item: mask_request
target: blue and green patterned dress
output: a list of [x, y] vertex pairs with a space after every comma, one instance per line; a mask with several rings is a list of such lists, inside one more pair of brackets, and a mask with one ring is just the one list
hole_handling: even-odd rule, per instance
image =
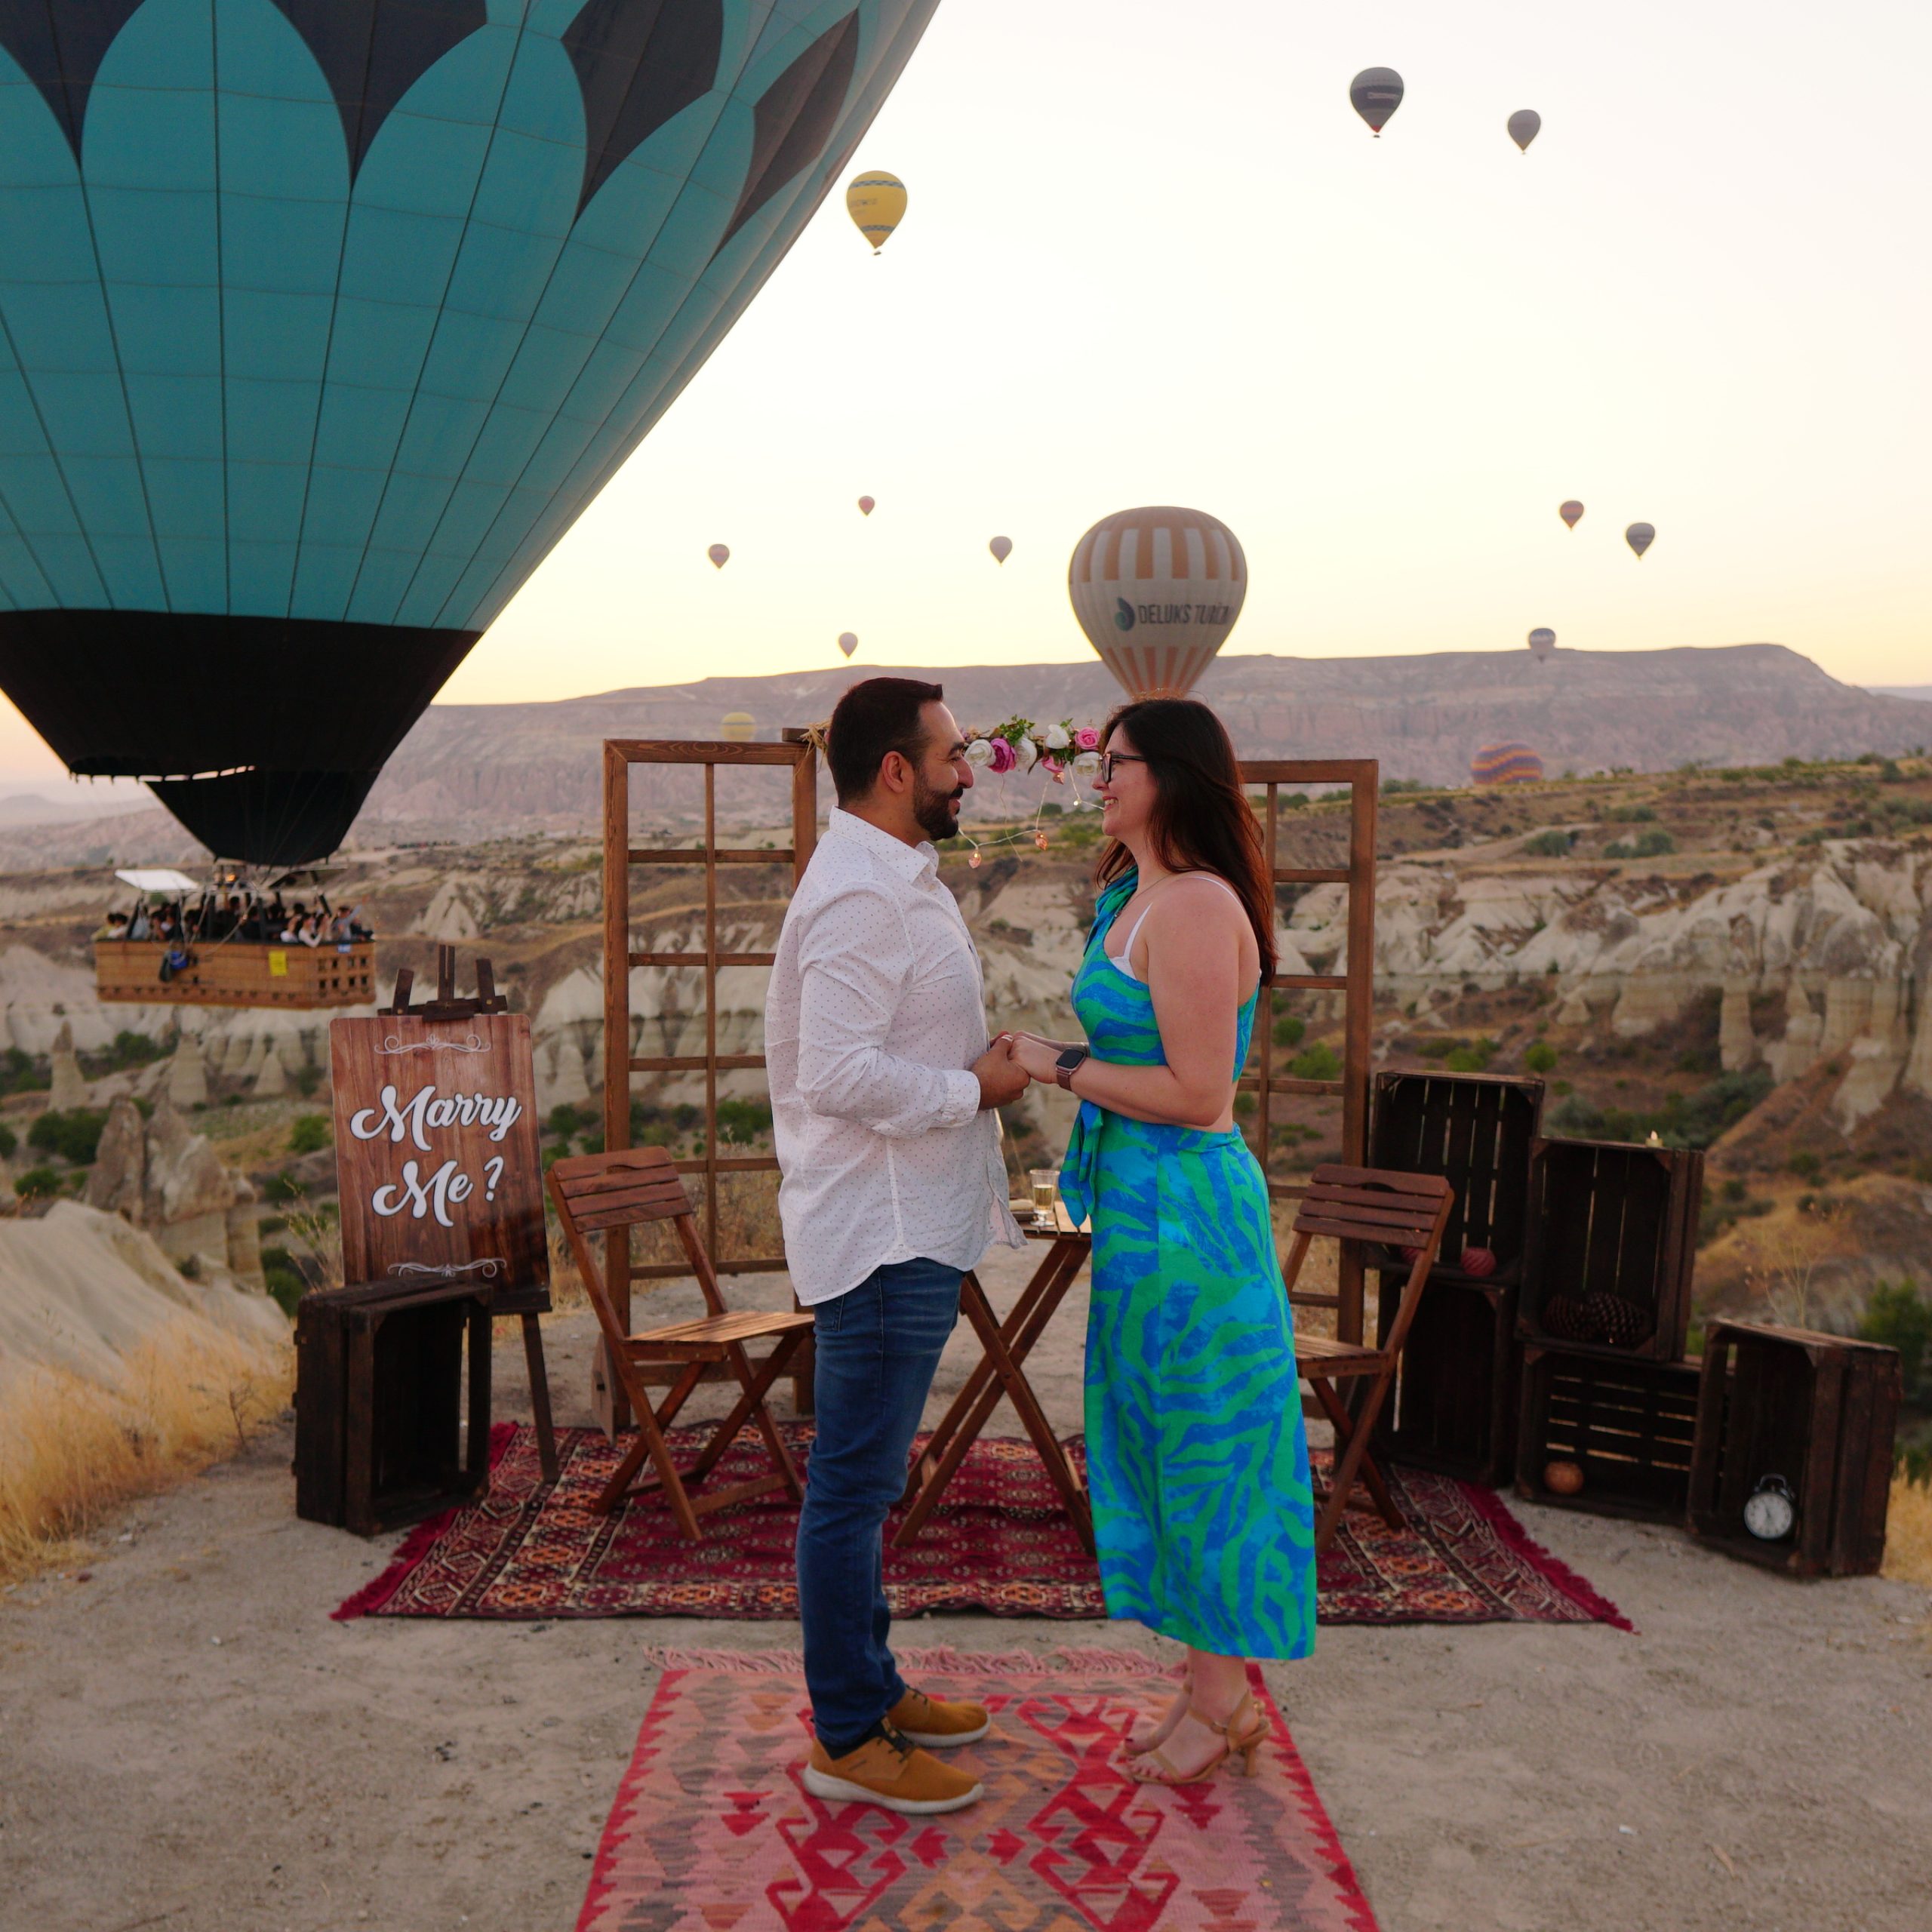
[[[1241, 1134], [1140, 1122], [1084, 1101], [1062, 1170], [1063, 1196], [1076, 1222], [1091, 1215], [1094, 1247], [1085, 1375], [1088, 1473], [1107, 1610], [1211, 1654], [1293, 1660], [1311, 1654], [1315, 1631], [1312, 1486], [1288, 1306], [1281, 1286], [1264, 1176]], [[1137, 883], [1131, 872], [1104, 891], [1072, 997], [1096, 1059], [1129, 1066], [1166, 1063], [1149, 989], [1106, 956], [1106, 934]], [[1238, 1013], [1235, 1067], [1245, 1062], [1260, 989]]]

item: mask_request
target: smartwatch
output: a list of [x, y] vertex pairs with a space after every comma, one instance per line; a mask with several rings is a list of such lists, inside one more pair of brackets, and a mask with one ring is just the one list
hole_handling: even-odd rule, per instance
[[1056, 1076], [1058, 1085], [1063, 1089], [1070, 1091], [1072, 1076], [1091, 1057], [1091, 1049], [1084, 1046], [1073, 1046], [1066, 1049], [1058, 1056], [1056, 1061]]

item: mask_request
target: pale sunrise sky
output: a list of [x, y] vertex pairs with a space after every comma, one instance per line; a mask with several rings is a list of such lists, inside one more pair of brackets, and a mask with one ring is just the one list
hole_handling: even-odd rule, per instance
[[[1265, 0], [946, 0], [854, 163], [899, 173], [911, 194], [905, 225], [875, 260], [834, 195], [709, 364], [472, 653], [445, 697], [494, 702], [835, 663], [839, 631], [859, 634], [858, 664], [1028, 661], [1086, 654], [1064, 590], [1069, 551], [1096, 518], [1141, 503], [1196, 506], [1226, 520], [1246, 546], [1253, 587], [1229, 650], [1321, 656], [1519, 648], [1534, 625], [1586, 649], [1778, 641], [1859, 684], [1932, 682], [1932, 543], [1927, 540], [1932, 261], [1923, 242], [1931, 171], [1914, 92], [1932, 65], [1932, 11], [1905, 0], [1645, 0], [1557, 6], [1546, 0], [1385, 0], [1323, 8]], [[1372, 64], [1398, 68], [1408, 94], [1378, 142], [1349, 107], [1349, 78]], [[10, 710], [0, 756], [9, 777], [57, 769]], [[1540, 138], [1519, 155], [1503, 124], [1524, 106], [1543, 115]], [[1621, 536], [1638, 518], [1660, 532], [1641, 565]], [[1588, 509], [1573, 534], [1555, 512], [1574, 494]], [[1015, 545], [1004, 570], [986, 552], [995, 532]]]

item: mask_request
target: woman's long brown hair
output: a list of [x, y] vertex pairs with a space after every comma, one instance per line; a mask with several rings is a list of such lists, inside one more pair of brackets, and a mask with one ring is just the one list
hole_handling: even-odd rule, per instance
[[[1224, 728], [1209, 706], [1191, 698], [1154, 698], [1132, 701], [1117, 709], [1107, 720], [1100, 740], [1103, 749], [1117, 729], [1127, 728], [1137, 754], [1145, 758], [1155, 788], [1149, 829], [1155, 853], [1162, 865], [1175, 873], [1205, 870], [1222, 878], [1239, 896], [1257, 942], [1263, 985], [1272, 982], [1276, 968], [1272, 896], [1260, 830], [1241, 787], [1238, 759]], [[1133, 863], [1131, 852], [1118, 841], [1109, 841], [1095, 866], [1095, 883], [1102, 888], [1123, 874]]]

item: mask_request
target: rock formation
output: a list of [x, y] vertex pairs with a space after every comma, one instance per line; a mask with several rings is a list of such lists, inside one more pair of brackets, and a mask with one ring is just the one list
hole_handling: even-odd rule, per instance
[[165, 1094], [146, 1121], [132, 1100], [122, 1096], [112, 1103], [83, 1198], [89, 1206], [116, 1214], [153, 1236], [168, 1255], [177, 1262], [195, 1257], [222, 1268], [258, 1290], [263, 1286], [252, 1183], [223, 1164], [205, 1137], [194, 1134]]
[[183, 1111], [207, 1104], [208, 1090], [199, 1039], [194, 1034], [184, 1034], [180, 1038], [167, 1076], [167, 1095], [172, 1106]]
[[71, 1026], [63, 1020], [54, 1040], [51, 1056], [51, 1077], [48, 1103], [48, 1110], [63, 1112], [86, 1106], [89, 1097], [88, 1085], [81, 1072], [75, 1049]]

